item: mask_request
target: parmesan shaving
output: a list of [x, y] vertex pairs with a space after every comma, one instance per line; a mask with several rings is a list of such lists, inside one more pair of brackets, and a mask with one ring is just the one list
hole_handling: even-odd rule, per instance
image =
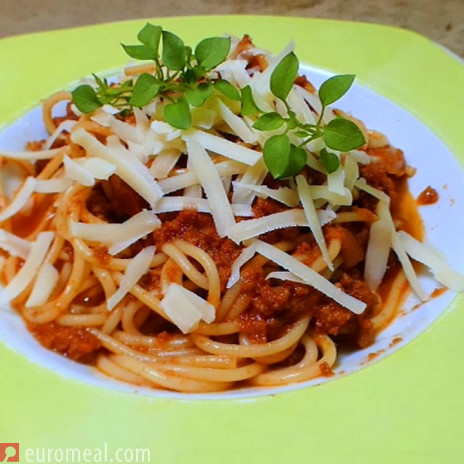
[[54, 238], [54, 233], [49, 231], [39, 233], [36, 240], [31, 245], [30, 251], [22, 267], [4, 289], [2, 296], [8, 301], [12, 300], [22, 292], [32, 281], [36, 275], [47, 253]]
[[133, 258], [132, 258], [125, 271], [124, 275], [121, 279], [119, 287], [114, 294], [109, 297], [107, 301], [107, 309], [110, 311], [122, 300], [137, 283], [142, 276], [148, 272], [156, 247], [150, 246], [143, 249]]
[[0, 151], [0, 157], [11, 158], [9, 159], [28, 160], [36, 160], [51, 159], [60, 152], [64, 148], [58, 148], [54, 149], [35, 151]]
[[464, 289], [464, 275], [455, 270], [430, 246], [420, 242], [409, 234], [404, 231], [398, 231], [397, 235], [407, 254], [412, 258], [428, 267], [437, 281], [449, 288], [458, 292], [463, 291]]
[[241, 267], [253, 257], [256, 252], [257, 248], [256, 242], [252, 244], [242, 250], [241, 254], [236, 258], [232, 264], [230, 277], [227, 283], [227, 288], [231, 288], [234, 284], [238, 282], [240, 278], [240, 271]]
[[63, 163], [65, 168], [65, 175], [69, 178], [84, 186], [93, 186], [95, 183], [95, 179], [89, 171], [82, 166], [78, 164], [66, 155], [65, 155], [63, 159]]
[[383, 278], [387, 268], [387, 264], [392, 241], [391, 229], [385, 220], [378, 220], [371, 225], [369, 235], [369, 239], [366, 252], [364, 274], [364, 279], [372, 291], [376, 291], [380, 284]]
[[252, 238], [277, 229], [299, 226], [309, 226], [304, 211], [301, 209], [292, 209], [281, 212], [268, 215], [260, 218], [241, 221], [235, 224], [230, 231], [229, 237], [237, 243]]
[[194, 134], [196, 140], [203, 148], [226, 157], [251, 166], [255, 164], [263, 156], [259, 152], [227, 140], [226, 139], [215, 135], [200, 131], [196, 131]]
[[245, 123], [240, 117], [236, 115], [219, 99], [217, 101], [218, 111], [221, 116], [226, 123], [235, 133], [238, 136], [245, 142], [251, 144], [256, 142], [257, 138], [253, 131], [251, 131]]
[[113, 164], [100, 158], [74, 158], [73, 161], [77, 164], [83, 168], [92, 176], [97, 179], [107, 180], [110, 176], [116, 172], [116, 166]]
[[0, 221], [3, 221], [11, 217], [17, 213], [24, 208], [31, 197], [34, 191], [36, 183], [36, 179], [33, 177], [28, 177], [25, 181], [20, 189], [16, 194], [10, 204], [0, 212]]
[[41, 305], [46, 303], [56, 286], [59, 280], [59, 272], [54, 266], [49, 263], [43, 263], [39, 270], [33, 287], [28, 299], [24, 305], [28, 308]]
[[388, 204], [382, 201], [380, 201], [377, 208], [379, 217], [382, 220], [389, 226], [392, 246], [401, 264], [406, 277], [412, 288], [421, 301], [427, 301], [427, 296], [420, 283], [409, 258], [399, 237], [396, 232], [389, 208]]
[[83, 129], [78, 129], [72, 133], [71, 137], [72, 141], [86, 149], [89, 155], [101, 158], [116, 166], [116, 174], [129, 185], [147, 201], [153, 207], [163, 194], [161, 189], [144, 164], [143, 164], [121, 145], [117, 138], [112, 137], [108, 137], [108, 146], [103, 145], [94, 137]]
[[315, 239], [324, 260], [330, 270], [334, 269], [330, 258], [320, 222], [311, 194], [310, 188], [306, 180], [303, 175], [297, 175], [296, 180], [298, 193], [302, 204], [307, 222]]
[[30, 242], [24, 239], [2, 229], [0, 229], [0, 248], [6, 251], [13, 256], [17, 256], [21, 258], [26, 259], [30, 252], [31, 247]]
[[34, 191], [38, 193], [60, 193], [66, 191], [72, 184], [71, 179], [65, 178], [55, 178], [49, 179], [44, 180], [38, 179], [35, 183]]
[[171, 283], [168, 288], [164, 297], [161, 301], [161, 307], [172, 322], [185, 334], [189, 333], [196, 328], [202, 319], [209, 324], [215, 320], [215, 308], [202, 298], [182, 286], [175, 283]]
[[281, 187], [278, 189], [272, 189], [264, 185], [247, 184], [240, 181], [233, 181], [234, 191], [241, 189], [247, 189], [251, 191], [256, 193], [259, 197], [264, 198], [271, 198], [291, 207], [294, 207], [298, 205], [299, 201], [298, 193], [294, 190], [290, 188], [286, 187]]
[[205, 192], [214, 222], [219, 236], [224, 237], [228, 235], [231, 228], [235, 223], [234, 215], [219, 175], [210, 157], [206, 151], [198, 142], [195, 136], [186, 139], [189, 160]]
[[161, 225], [161, 222], [153, 212], [144, 210], [121, 224], [107, 223], [84, 223], [72, 221], [70, 223], [71, 233], [76, 237], [95, 242], [102, 242], [111, 245], [108, 251], [113, 255], [118, 253], [139, 239], [150, 233]]
[[153, 161], [149, 169], [150, 173], [152, 174], [155, 179], [163, 179], [167, 177], [172, 169], [174, 168], [181, 155], [180, 150], [174, 149], [167, 149], [160, 153]]
[[56, 129], [50, 136], [47, 140], [43, 148], [45, 150], [49, 150], [52, 146], [56, 140], [62, 133], [66, 131], [66, 132], [70, 133], [72, 129], [76, 124], [76, 121], [70, 120], [65, 120], [60, 123]]
[[356, 314], [361, 314], [367, 308], [365, 303], [345, 293], [339, 288], [326, 279], [311, 268], [305, 265], [292, 256], [277, 248], [264, 242], [257, 240], [256, 245], [258, 253], [286, 269], [303, 280], [306, 284], [310, 285], [327, 296]]

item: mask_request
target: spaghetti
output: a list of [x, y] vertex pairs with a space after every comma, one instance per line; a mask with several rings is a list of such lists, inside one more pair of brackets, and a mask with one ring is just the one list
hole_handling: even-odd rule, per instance
[[[410, 257], [427, 264], [443, 284], [457, 290], [463, 289], [463, 279], [420, 241], [422, 235], [420, 219], [406, 185], [411, 172], [400, 150], [392, 147], [384, 135], [366, 130], [362, 123], [351, 117], [366, 137], [363, 147], [338, 153], [340, 167], [329, 173], [321, 161], [321, 149], [315, 141], [305, 144], [307, 160], [298, 176], [275, 181], [270, 175], [261, 155], [266, 136], [253, 127], [257, 118], [243, 116], [235, 103], [217, 91], [203, 108], [193, 108], [193, 126], [185, 130], [172, 127], [162, 118], [163, 98], [126, 112], [108, 104], [86, 115], [75, 109], [69, 92], [60, 92], [43, 103], [43, 122], [50, 135], [47, 140], [30, 143], [26, 152], [1, 153], [1, 174], [19, 182], [12, 192], [2, 186], [0, 218], [1, 277], [5, 285], [3, 294], [21, 314], [30, 330], [43, 346], [78, 361], [95, 365], [101, 372], [128, 383], [183, 392], [216, 392], [244, 386], [273, 386], [308, 380], [329, 373], [337, 360], [337, 345], [366, 348], [391, 320], [410, 286], [425, 300]], [[286, 109], [265, 88], [266, 68], [275, 66], [277, 58], [255, 48], [247, 37], [234, 45], [228, 59], [208, 77], [214, 81], [226, 76], [239, 92], [248, 84], [258, 100], [284, 115], [290, 110], [307, 123], [322, 117], [316, 91], [305, 78], [298, 78], [291, 91]], [[123, 80], [154, 72], [151, 66], [129, 68]], [[68, 102], [66, 113], [57, 118], [53, 113], [60, 102]], [[337, 111], [326, 109], [325, 122], [337, 117]]]

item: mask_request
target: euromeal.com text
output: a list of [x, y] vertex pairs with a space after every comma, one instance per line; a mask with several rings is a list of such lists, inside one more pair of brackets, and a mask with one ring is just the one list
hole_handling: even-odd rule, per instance
[[151, 456], [149, 448], [125, 448], [109, 449], [108, 444], [104, 443], [103, 447], [99, 448], [21, 448], [19, 443], [0, 443], [0, 462], [24, 462], [36, 464], [47, 463], [59, 464], [78, 463], [99, 463], [106, 464], [111, 463], [115, 464], [120, 463], [128, 464], [137, 463], [150, 463]]

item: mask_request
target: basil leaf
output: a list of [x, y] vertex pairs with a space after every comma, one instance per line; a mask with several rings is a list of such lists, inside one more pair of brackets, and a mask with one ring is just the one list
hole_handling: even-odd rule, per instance
[[284, 120], [280, 114], [276, 112], [271, 112], [262, 115], [253, 125], [252, 127], [261, 131], [269, 131], [274, 130], [280, 128], [284, 124]]
[[80, 85], [72, 91], [72, 101], [81, 112], [87, 114], [92, 112], [102, 106], [102, 104], [99, 99], [94, 89], [89, 85]]
[[294, 53], [292, 51], [282, 59], [271, 74], [270, 83], [270, 88], [273, 94], [278, 98], [285, 100], [292, 88], [298, 73], [299, 65], [298, 59]]
[[172, 126], [176, 128], [185, 130], [189, 128], [191, 124], [191, 115], [189, 105], [186, 99], [182, 97], [174, 103], [166, 105], [163, 111], [165, 120]]
[[145, 45], [127, 45], [121, 44], [127, 54], [132, 58], [139, 60], [155, 60], [155, 54], [152, 49]]
[[129, 104], [136, 107], [142, 107], [148, 104], [157, 94], [160, 88], [160, 84], [158, 80], [152, 75], [147, 73], [142, 73], [138, 78], [133, 89], [132, 95], [129, 101]]
[[241, 89], [241, 103], [242, 101], [241, 110], [241, 115], [246, 116], [252, 115], [257, 113], [261, 113], [261, 110], [257, 106], [253, 98], [251, 87], [249, 85]]
[[290, 159], [290, 165], [288, 169], [285, 173], [285, 177], [290, 177], [300, 173], [302, 169], [306, 166], [308, 157], [307, 152], [304, 148], [295, 146], [294, 144], [291, 144]]
[[364, 136], [358, 126], [353, 122], [344, 118], [336, 118], [329, 122], [324, 128], [323, 139], [328, 148], [344, 152], [358, 148], [366, 142]]
[[203, 105], [205, 101], [213, 95], [213, 89], [211, 84], [207, 83], [201, 83], [194, 89], [189, 89], [185, 91], [185, 96], [188, 102], [191, 105], [195, 107], [199, 107]]
[[340, 165], [340, 160], [338, 156], [334, 153], [328, 151], [324, 148], [320, 150], [320, 159], [324, 167], [328, 173], [336, 172]]
[[351, 74], [347, 74], [345, 75], [337, 75], [330, 78], [323, 82], [319, 90], [319, 97], [324, 107], [333, 103], [338, 100], [348, 91], [352, 84], [356, 76]]
[[185, 67], [187, 60], [187, 51], [183, 41], [176, 35], [168, 31], [163, 31], [162, 34], [163, 40], [163, 44], [162, 59], [163, 63], [168, 69], [173, 70], [181, 70]]
[[138, 34], [137, 37], [140, 42], [150, 48], [154, 53], [157, 58], [158, 56], [159, 45], [162, 33], [162, 29], [160, 26], [156, 26], [149, 23], [147, 23]]
[[228, 98], [235, 101], [240, 101], [240, 94], [238, 90], [228, 81], [223, 79], [219, 79], [214, 82], [214, 87], [222, 94]]
[[195, 52], [194, 53], [199, 65], [207, 70], [210, 70], [214, 68], [225, 60], [229, 54], [231, 41], [229, 37], [212, 37], [201, 40], [195, 48]]

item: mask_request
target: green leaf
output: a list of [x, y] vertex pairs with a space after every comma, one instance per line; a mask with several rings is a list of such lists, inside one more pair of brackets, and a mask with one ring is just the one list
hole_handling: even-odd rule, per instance
[[94, 89], [89, 85], [81, 85], [72, 91], [72, 101], [81, 112], [87, 114], [92, 112], [102, 106], [102, 104], [99, 99]]
[[261, 131], [269, 131], [274, 130], [280, 128], [284, 124], [284, 120], [280, 114], [276, 112], [271, 112], [262, 115], [253, 125], [253, 128], [257, 129]]
[[160, 26], [156, 26], [149, 23], [147, 23], [138, 34], [137, 37], [140, 42], [150, 48], [154, 53], [157, 58], [159, 45], [162, 33], [162, 29]]
[[131, 57], [138, 60], [155, 60], [155, 54], [152, 49], [145, 45], [127, 45], [121, 44], [127, 54]]
[[241, 115], [246, 116], [252, 115], [257, 113], [261, 113], [261, 110], [257, 106], [253, 98], [251, 87], [249, 85], [241, 89], [241, 103], [242, 101], [241, 110]]
[[228, 98], [235, 101], [240, 101], [240, 94], [237, 88], [232, 85], [229, 81], [223, 79], [219, 79], [214, 82], [214, 87], [222, 94]]
[[206, 70], [198, 66], [195, 66], [191, 68], [186, 70], [183, 74], [183, 79], [186, 84], [193, 84], [197, 82], [206, 74]]
[[207, 83], [201, 83], [195, 88], [186, 90], [185, 95], [188, 102], [191, 105], [195, 107], [199, 107], [203, 105], [205, 101], [213, 95], [213, 88], [211, 84]]
[[162, 59], [163, 63], [168, 69], [173, 70], [183, 70], [187, 62], [187, 50], [181, 38], [174, 34], [168, 31], [163, 31], [162, 34], [163, 40], [163, 44]]
[[129, 104], [136, 107], [142, 107], [146, 105], [157, 95], [160, 88], [160, 83], [152, 74], [144, 73], [139, 76], [135, 84], [132, 95], [129, 101]]
[[191, 124], [191, 115], [189, 105], [186, 99], [182, 97], [174, 103], [166, 105], [163, 112], [165, 120], [172, 126], [176, 128], [185, 130], [189, 128]]
[[207, 70], [211, 70], [224, 61], [228, 56], [230, 49], [230, 38], [222, 37], [209, 37], [211, 38], [206, 38], [199, 42], [195, 49], [194, 53], [199, 65]]
[[333, 103], [338, 100], [348, 91], [352, 84], [355, 78], [355, 75], [349, 74], [343, 75], [336, 75], [328, 79], [320, 85], [319, 93], [319, 97], [323, 105], [327, 106]]
[[271, 74], [270, 83], [270, 88], [273, 94], [278, 98], [285, 101], [292, 88], [298, 73], [299, 65], [298, 59], [294, 53], [291, 52], [283, 58]]
[[275, 179], [284, 179], [298, 174], [306, 164], [307, 160], [307, 152], [302, 148], [291, 144], [287, 134], [273, 136], [266, 141], [263, 148], [263, 155], [265, 163], [270, 172]]
[[340, 160], [338, 156], [334, 153], [328, 151], [324, 148], [320, 150], [320, 159], [324, 167], [328, 173], [336, 172], [340, 165]]
[[358, 126], [353, 122], [342, 117], [331, 120], [324, 128], [323, 139], [328, 148], [344, 152], [358, 148], [366, 142], [364, 136]]

